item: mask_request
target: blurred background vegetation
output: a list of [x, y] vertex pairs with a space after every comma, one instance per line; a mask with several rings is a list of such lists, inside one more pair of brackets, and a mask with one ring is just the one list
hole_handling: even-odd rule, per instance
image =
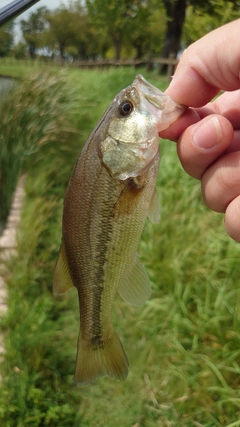
[[44, 56], [54, 58], [58, 56], [68, 60], [114, 58], [141, 58], [162, 56], [166, 58], [171, 54], [175, 56], [189, 44], [218, 26], [237, 18], [240, 12], [240, 4], [238, 0], [124, 0], [70, 0], [68, 4], [63, 4], [55, 10], [49, 10], [45, 7], [39, 7], [36, 12], [30, 13], [27, 20], [21, 20], [21, 38], [14, 39], [15, 26], [12, 22], [0, 30], [0, 56], [10, 55], [18, 58]]
[[[75, 388], [73, 381], [79, 320], [76, 293], [73, 289], [61, 298], [52, 295], [52, 277], [61, 238], [61, 222], [64, 193], [76, 159], [87, 138], [116, 94], [134, 80], [136, 69], [129, 67], [86, 71], [72, 68], [46, 67], [39, 61], [8, 61], [0, 57], [0, 74], [15, 77], [15, 85], [0, 98], [0, 214], [5, 222], [16, 181], [23, 171], [26, 175], [26, 195], [18, 237], [17, 251], [2, 270], [8, 290], [8, 312], [1, 318], [0, 329], [4, 335], [5, 355], [1, 364], [0, 405], [0, 426], [8, 427], [240, 427], [240, 292], [239, 245], [225, 234], [222, 215], [210, 211], [202, 204], [200, 184], [186, 175], [178, 161], [175, 144], [169, 141], [161, 141], [162, 156], [157, 187], [161, 208], [161, 223], [154, 225], [147, 221], [139, 248], [141, 259], [148, 272], [153, 288], [152, 296], [142, 308], [131, 307], [117, 296], [114, 307], [113, 320], [130, 360], [130, 374], [124, 383], [104, 377], [90, 386]], [[207, 1], [88, 1], [84, 5], [78, 0], [51, 12], [41, 8], [22, 23], [23, 40], [14, 46], [14, 25], [10, 24], [0, 29], [0, 47], [9, 46], [0, 54], [18, 58], [61, 55], [67, 60], [113, 57], [131, 57], [163, 54], [174, 24], [173, 12], [184, 5], [183, 21], [175, 19], [176, 25], [182, 24], [175, 34], [178, 41], [169, 51], [176, 54], [187, 45], [210, 30], [237, 17], [239, 13], [239, 2], [217, 0]], [[155, 70], [138, 69], [151, 83], [164, 91], [169, 81]]]

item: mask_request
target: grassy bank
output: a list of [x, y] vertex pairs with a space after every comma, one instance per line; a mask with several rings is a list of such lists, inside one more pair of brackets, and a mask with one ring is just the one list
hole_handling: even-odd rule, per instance
[[31, 61], [30, 59], [26, 60], [18, 60], [14, 58], [0, 58], [0, 76], [5, 76], [15, 78], [18, 80], [22, 80], [28, 77], [33, 75], [33, 73], [39, 72], [44, 72], [53, 70], [57, 72], [61, 69], [59, 65], [55, 65], [46, 63], [39, 61]]
[[[6, 427], [69, 427], [107, 427], [200, 427], [240, 427], [240, 376], [239, 323], [240, 303], [239, 246], [225, 235], [222, 216], [209, 211], [202, 203], [199, 184], [184, 173], [178, 161], [174, 144], [168, 141], [161, 142], [162, 156], [158, 182], [158, 192], [161, 204], [161, 222], [157, 225], [146, 223], [139, 251], [152, 281], [153, 291], [152, 297], [143, 307], [135, 308], [116, 297], [113, 316], [115, 326], [122, 340], [130, 361], [130, 373], [125, 383], [103, 378], [92, 385], [77, 389], [73, 384], [73, 378], [78, 328], [78, 308], [74, 289], [62, 298], [52, 298], [52, 276], [61, 236], [61, 217], [64, 192], [75, 160], [88, 135], [117, 92], [133, 80], [135, 70], [118, 70], [83, 72], [76, 70], [65, 71], [66, 77], [77, 98], [78, 106], [71, 119], [78, 134], [69, 138], [67, 144], [54, 144], [49, 152], [46, 144], [27, 165], [27, 193], [19, 235], [18, 253], [9, 264], [8, 286], [9, 292], [9, 310], [1, 325], [5, 333], [6, 356], [1, 368], [3, 377], [0, 392], [0, 424]], [[156, 76], [144, 73], [150, 81], [161, 88], [167, 85]]]

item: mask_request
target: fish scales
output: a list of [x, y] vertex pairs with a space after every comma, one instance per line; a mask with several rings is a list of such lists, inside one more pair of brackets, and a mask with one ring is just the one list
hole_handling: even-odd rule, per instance
[[[54, 289], [59, 295], [75, 285], [78, 291], [80, 311], [80, 328], [75, 376], [76, 384], [83, 384], [90, 382], [102, 375], [108, 375], [122, 380], [126, 378], [128, 371], [128, 360], [121, 343], [112, 325], [111, 314], [113, 302], [118, 291], [125, 300], [135, 305], [141, 305], [150, 295], [151, 291], [149, 279], [137, 256], [137, 250], [147, 215], [154, 221], [159, 217], [155, 188], [159, 165], [158, 131], [166, 127], [184, 111], [168, 97], [145, 81], [142, 76], [138, 76], [132, 85], [120, 92], [93, 131], [79, 156], [66, 192], [63, 212], [62, 243], [54, 274]], [[166, 119], [162, 114], [167, 111]]]

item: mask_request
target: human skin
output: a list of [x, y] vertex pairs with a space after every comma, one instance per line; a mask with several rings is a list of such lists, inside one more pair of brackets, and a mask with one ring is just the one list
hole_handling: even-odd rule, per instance
[[[172, 80], [166, 92], [176, 102], [190, 107], [187, 112], [166, 130], [160, 133], [160, 137], [170, 139], [177, 142], [178, 155], [183, 167], [188, 174], [201, 181], [203, 200], [208, 207], [217, 212], [225, 213], [225, 227], [228, 234], [240, 243], [240, 36], [240, 19], [230, 23], [211, 32], [190, 46], [184, 51]], [[225, 91], [218, 98], [210, 102], [221, 90]]]

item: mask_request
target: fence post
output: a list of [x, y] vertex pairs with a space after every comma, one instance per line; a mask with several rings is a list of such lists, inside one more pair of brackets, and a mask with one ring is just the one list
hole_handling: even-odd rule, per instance
[[147, 67], [147, 71], [152, 71], [154, 69], [153, 56], [154, 55], [150, 54], [147, 59], [146, 65]]
[[168, 58], [169, 58], [170, 62], [169, 60], [167, 71], [167, 76], [168, 80], [171, 80], [172, 75], [173, 77], [175, 65], [173, 60], [174, 60], [175, 55], [172, 53], [171, 53]]

